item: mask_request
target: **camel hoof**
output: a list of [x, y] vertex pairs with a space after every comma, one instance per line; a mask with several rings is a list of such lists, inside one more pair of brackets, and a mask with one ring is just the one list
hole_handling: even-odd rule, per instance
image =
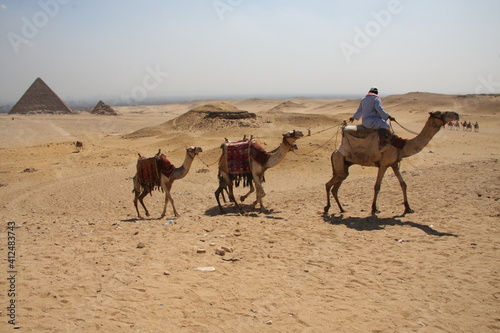
[[372, 211], [372, 215], [380, 213], [381, 212], [377, 209], [373, 210]]
[[241, 196], [240, 199], [241, 203], [242, 201], [243, 203], [246, 198], [243, 196]]
[[410, 208], [408, 208], [406, 209], [405, 209], [404, 213], [407, 214], [415, 213], [413, 212], [415, 211]]

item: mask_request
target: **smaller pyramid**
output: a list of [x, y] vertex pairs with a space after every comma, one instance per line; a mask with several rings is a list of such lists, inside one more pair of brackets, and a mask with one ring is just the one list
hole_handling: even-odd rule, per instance
[[92, 111], [91, 114], [104, 115], [117, 115], [117, 112], [111, 107], [105, 103], [101, 100], [96, 104], [96, 105]]
[[74, 113], [57, 95], [41, 78], [37, 78], [10, 111], [9, 114], [72, 114]]

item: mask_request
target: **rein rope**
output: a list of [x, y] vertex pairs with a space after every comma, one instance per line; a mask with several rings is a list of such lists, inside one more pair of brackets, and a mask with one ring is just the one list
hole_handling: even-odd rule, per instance
[[335, 141], [334, 145], [335, 147], [337, 146], [337, 142], [338, 134], [343, 125], [343, 123], [341, 123], [341, 124], [324, 129], [320, 131], [314, 133], [309, 136], [311, 136], [315, 135], [334, 128], [337, 128], [336, 133], [325, 142], [321, 144], [316, 148], [306, 153], [301, 154], [296, 152], [295, 150], [291, 151], [296, 155], [301, 156], [306, 156], [320, 149], [325, 146], [335, 137]]
[[200, 156], [201, 155], [197, 155], [197, 156], [203, 164], [207, 167], [209, 167], [215, 164], [219, 161], [219, 158], [216, 159], [216, 161], [210, 164], [208, 164], [204, 161], [203, 160]]
[[[393, 121], [400, 126], [402, 128], [408, 132], [415, 135], [417, 135], [420, 133], [415, 132], [411, 130], [410, 130], [402, 125], [396, 120]], [[391, 129], [392, 127], [392, 121], [391, 123]]]

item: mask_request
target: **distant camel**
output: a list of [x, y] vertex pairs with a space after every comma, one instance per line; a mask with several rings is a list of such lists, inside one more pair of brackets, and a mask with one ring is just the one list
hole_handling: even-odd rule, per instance
[[[286, 132], [279, 147], [270, 152], [267, 161], [262, 165], [254, 159], [249, 156], [250, 174], [246, 175], [250, 189], [248, 193], [240, 198], [242, 202], [256, 189], [256, 199], [252, 205], [253, 210], [259, 203], [261, 211], [265, 209], [263, 204], [262, 199], [266, 194], [263, 188], [264, 174], [266, 170], [275, 166], [284, 160], [288, 152], [297, 148], [295, 141], [304, 136], [302, 132], [294, 130]], [[227, 142], [221, 145], [222, 153], [219, 163], [219, 171], [218, 175], [219, 181], [219, 187], [215, 192], [215, 196], [221, 213], [224, 213], [222, 206], [219, 199], [220, 194], [227, 190], [230, 201], [232, 201], [238, 209], [240, 213], [244, 213], [241, 207], [237, 202], [234, 196], [233, 188], [235, 175], [230, 173], [227, 158], [227, 152], [229, 143]], [[252, 139], [248, 144], [252, 144]], [[255, 189], [253, 184], [255, 182]]]
[[472, 132], [472, 127], [473, 127], [471, 122], [468, 122], [467, 125], [467, 130]]
[[136, 209], [138, 217], [142, 218], [139, 212], [137, 201], [139, 200], [145, 211], [147, 217], [150, 215], [143, 201], [144, 197], [156, 188], [160, 187], [165, 193], [165, 202], [163, 211], [161, 217], [162, 219], [166, 214], [167, 205], [170, 200], [174, 214], [177, 218], [179, 215], [175, 207], [173, 199], [170, 192], [172, 185], [175, 180], [184, 178], [187, 174], [196, 155], [202, 152], [202, 148], [192, 146], [186, 148], [186, 152], [185, 159], [181, 167], [175, 168], [173, 170], [168, 177], [163, 173], [161, 171], [161, 163], [166, 160], [163, 154], [157, 153], [154, 158], [154, 169], [157, 173], [154, 175], [155, 181], [153, 182], [140, 182], [140, 173], [145, 172], [140, 166], [141, 158], [138, 162], [137, 167], [137, 174], [133, 177], [134, 191], [134, 205]]
[[467, 128], [468, 123], [465, 121], [461, 123], [462, 127], [462, 129], [464, 132]]
[[[374, 166], [378, 167], [378, 172], [376, 182], [374, 188], [374, 196], [372, 204], [372, 215], [378, 212], [376, 201], [384, 175], [388, 167], [391, 167], [399, 181], [402, 189], [404, 201], [405, 213], [412, 213], [413, 211], [410, 207], [408, 202], [406, 190], [407, 186], [402, 177], [399, 169], [402, 158], [408, 157], [416, 154], [422, 150], [430, 141], [437, 132], [447, 123], [455, 120], [459, 120], [459, 115], [454, 112], [430, 112], [430, 116], [422, 130], [417, 136], [407, 141], [401, 149], [397, 148], [393, 145], [385, 146], [376, 154], [377, 158], [362, 164], [368, 166]], [[345, 158], [339, 151], [344, 143], [344, 139], [338, 149], [331, 156], [331, 161], [333, 172], [333, 177], [325, 184], [327, 197], [327, 204], [324, 208], [324, 214], [328, 213], [330, 206], [330, 190], [341, 212], [345, 212], [340, 203], [338, 197], [338, 191], [342, 183], [348, 176], [348, 168], [353, 164], [361, 164], [352, 162]], [[377, 145], [376, 149], [379, 149]]]
[[460, 125], [459, 121], [455, 121], [454, 126], [455, 126], [455, 130], [459, 130], [460, 129]]
[[475, 132], [479, 132], [479, 125], [477, 121], [474, 125], [474, 130]]
[[83, 151], [83, 142], [79, 141], [76, 141], [75, 144], [75, 146], [78, 152]]

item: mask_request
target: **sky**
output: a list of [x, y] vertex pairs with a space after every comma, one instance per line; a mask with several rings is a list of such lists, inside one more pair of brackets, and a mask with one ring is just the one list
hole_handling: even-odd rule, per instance
[[372, 85], [377, 86], [381, 95], [397, 94], [418, 91], [451, 94], [500, 93], [500, 1], [496, 0], [188, 0], [86, 0], [0, 0], [0, 103], [15, 103], [37, 77], [41, 77], [63, 100], [103, 100], [111, 105], [140, 104], [156, 99], [174, 100], [178, 99], [262, 97], [316, 97], [363, 96]]

